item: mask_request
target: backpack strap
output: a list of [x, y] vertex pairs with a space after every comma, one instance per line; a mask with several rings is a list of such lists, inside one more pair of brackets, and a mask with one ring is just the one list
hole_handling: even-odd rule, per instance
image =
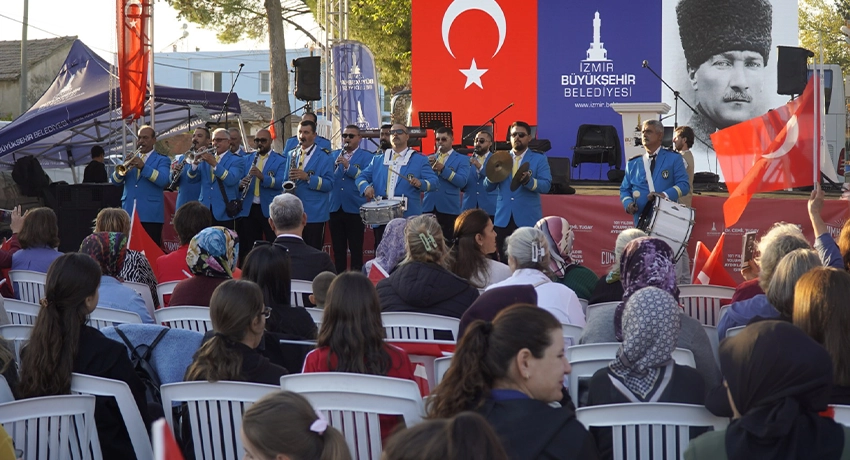
[[147, 360], [151, 358], [152, 352], [157, 345], [169, 331], [169, 328], [164, 328], [151, 343], [148, 348], [143, 358]]
[[123, 332], [117, 327], [113, 328], [119, 336], [123, 341], [125, 345], [130, 351], [134, 359], [139, 359], [140, 357], [136, 351], [135, 345], [131, 342]]

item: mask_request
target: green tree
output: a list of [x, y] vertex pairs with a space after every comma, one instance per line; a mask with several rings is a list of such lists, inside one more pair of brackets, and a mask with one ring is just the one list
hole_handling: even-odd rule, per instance
[[850, 3], [850, 0], [838, 0], [834, 2], [827, 0], [800, 0], [798, 12], [799, 34], [800, 46], [815, 53], [815, 62], [820, 62], [820, 48], [822, 42], [824, 63], [840, 65], [845, 76], [850, 70], [850, 46], [844, 40], [844, 36], [840, 31], [840, 27], [846, 24], [841, 12], [842, 5]]

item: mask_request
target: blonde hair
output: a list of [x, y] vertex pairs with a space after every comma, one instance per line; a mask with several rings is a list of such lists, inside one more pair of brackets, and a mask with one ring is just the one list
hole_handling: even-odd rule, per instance
[[406, 259], [401, 263], [407, 263], [412, 261], [436, 264], [448, 269], [451, 261], [449, 251], [446, 245], [442, 230], [435, 216], [430, 214], [424, 214], [409, 219], [405, 231], [405, 239]]
[[129, 214], [123, 208], [104, 208], [98, 213], [94, 222], [93, 232], [115, 232], [129, 234], [131, 227], [131, 222]]

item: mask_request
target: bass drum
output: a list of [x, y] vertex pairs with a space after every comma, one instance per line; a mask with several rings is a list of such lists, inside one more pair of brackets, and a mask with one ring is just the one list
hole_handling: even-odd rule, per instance
[[654, 201], [651, 206], [647, 205], [639, 220], [638, 228], [645, 231], [648, 235], [663, 240], [669, 244], [674, 253], [674, 261], [678, 261], [681, 256], [687, 252], [687, 247], [694, 223], [694, 209], [672, 201], [658, 197]]

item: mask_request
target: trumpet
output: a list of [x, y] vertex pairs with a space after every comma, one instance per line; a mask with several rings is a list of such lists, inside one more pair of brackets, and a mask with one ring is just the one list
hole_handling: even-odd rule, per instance
[[124, 163], [116, 166], [115, 169], [116, 173], [120, 176], [124, 177], [132, 166], [130, 164], [141, 152], [142, 147], [139, 147], [126, 159]]

